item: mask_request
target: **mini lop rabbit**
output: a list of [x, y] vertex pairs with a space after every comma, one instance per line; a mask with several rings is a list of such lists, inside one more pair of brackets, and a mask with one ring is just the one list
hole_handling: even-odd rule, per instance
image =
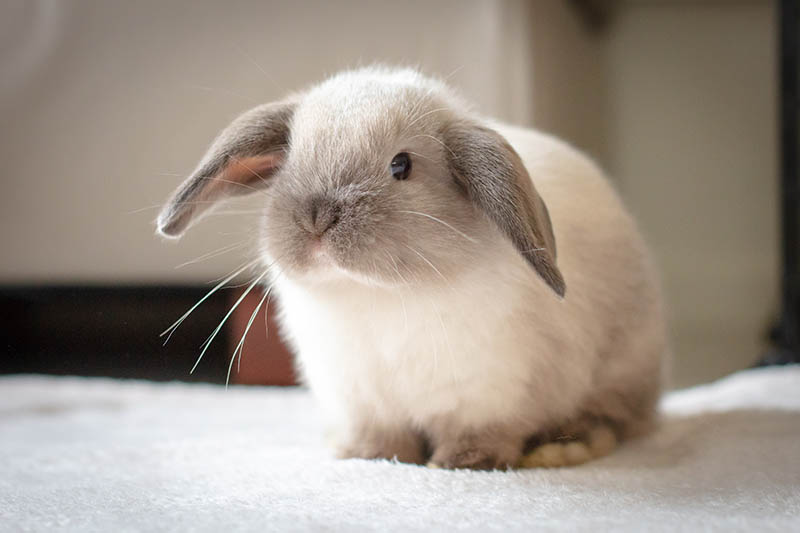
[[389, 458], [450, 468], [502, 468], [519, 464], [526, 450], [537, 444], [547, 451], [534, 464], [554, 465], [576, 463], [610, 450], [618, 439], [643, 432], [652, 422], [659, 393], [666, 344], [657, 277], [635, 224], [597, 167], [571, 147], [539, 132], [493, 123], [474, 114], [446, 85], [411, 70], [368, 68], [339, 74], [306, 91], [244, 113], [221, 133], [192, 175], [179, 187], [157, 220], [159, 232], [178, 238], [210, 205], [229, 196], [262, 189], [264, 205], [258, 249], [278, 296], [283, 333], [294, 349], [300, 373], [330, 417], [340, 457]]

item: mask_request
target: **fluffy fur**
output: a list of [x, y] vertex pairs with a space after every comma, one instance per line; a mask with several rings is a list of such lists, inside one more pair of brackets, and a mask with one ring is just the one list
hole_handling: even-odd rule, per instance
[[[300, 373], [330, 417], [339, 454], [344, 457], [381, 457], [453, 468], [495, 468], [518, 464], [525, 449], [562, 438], [590, 441], [600, 427], [611, 427], [619, 438], [640, 433], [650, 425], [660, 389], [662, 361], [667, 348], [657, 278], [635, 224], [598, 168], [575, 149], [542, 133], [490, 122], [477, 116], [447, 87], [414, 71], [371, 68], [340, 74], [283, 102], [250, 110], [222, 133], [196, 171], [176, 193], [158, 221], [162, 233], [177, 237], [211, 201], [233, 192], [232, 183], [263, 190], [266, 198], [260, 250], [279, 298], [284, 335], [294, 348]], [[411, 153], [412, 170], [408, 180], [395, 181], [388, 170], [394, 154]]]

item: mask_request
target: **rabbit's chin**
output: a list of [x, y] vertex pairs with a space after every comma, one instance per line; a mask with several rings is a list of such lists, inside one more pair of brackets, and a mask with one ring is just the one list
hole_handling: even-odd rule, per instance
[[301, 271], [287, 272], [286, 276], [298, 283], [308, 287], [317, 287], [354, 284], [365, 287], [370, 287], [390, 289], [404, 286], [397, 281], [345, 268], [331, 262], [330, 264], [320, 265], [305, 269]]
[[262, 260], [265, 265], [271, 265], [275, 272], [306, 287], [333, 285], [354, 284], [371, 287], [390, 288], [396, 288], [408, 285], [399, 281], [396, 276], [392, 277], [386, 273], [375, 270], [369, 271], [360, 269], [355, 265], [346, 265], [333, 254], [324, 246], [312, 246], [304, 256], [302, 261], [284, 264], [280, 261], [274, 261], [273, 254], [265, 253]]

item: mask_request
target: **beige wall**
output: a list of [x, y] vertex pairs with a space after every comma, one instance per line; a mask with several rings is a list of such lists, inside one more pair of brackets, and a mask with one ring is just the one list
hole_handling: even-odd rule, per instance
[[194, 1], [18, 1], [0, 2], [0, 32], [3, 44], [0, 67], [0, 158], [5, 189], [0, 199], [1, 282], [90, 282], [207, 281], [239, 263], [239, 255], [232, 253], [176, 271], [174, 266], [231, 242], [248, 230], [248, 218], [214, 217], [178, 245], [163, 243], [152, 235], [155, 208], [191, 169], [214, 134], [236, 114], [256, 104], [274, 99], [342, 68], [379, 61], [421, 65], [426, 71], [447, 77], [485, 112], [519, 123], [530, 123], [532, 105], [524, 60], [529, 54], [519, 15], [523, 3], [473, 0], [336, 2]]
[[608, 122], [609, 166], [654, 247], [663, 275], [669, 301], [676, 355], [675, 383], [679, 385], [704, 381], [753, 363], [763, 350], [763, 337], [777, 307], [777, 179], [774, 14], [771, 2], [716, 2], [623, 2], [607, 36]]
[[[600, 33], [589, 31], [569, 3], [556, 0], [316, 1], [293, 2], [235, 1], [10, 0], [0, 3], [0, 155], [3, 189], [0, 202], [0, 283], [77, 282], [101, 283], [205, 282], [230, 270], [243, 259], [237, 250], [176, 270], [175, 266], [226, 245], [248, 239], [254, 215], [210, 217], [178, 244], [162, 242], [151, 233], [158, 205], [190, 169], [217, 130], [240, 111], [317, 80], [341, 68], [378, 61], [417, 64], [430, 73], [446, 76], [485, 112], [516, 123], [533, 124], [564, 137], [595, 156], [611, 173], [652, 243], [664, 274], [676, 350], [676, 383], [681, 385], [713, 378], [750, 363], [760, 351], [762, 334], [776, 305], [776, 184], [773, 5], [768, 1], [617, 2], [612, 24]], [[247, 202], [222, 211], [248, 210]]]

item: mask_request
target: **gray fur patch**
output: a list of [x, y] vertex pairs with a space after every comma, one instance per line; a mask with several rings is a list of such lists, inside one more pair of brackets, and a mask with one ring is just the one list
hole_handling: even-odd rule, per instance
[[556, 265], [556, 246], [547, 208], [533, 186], [529, 176], [513, 148], [497, 133], [490, 129], [463, 121], [458, 121], [446, 127], [443, 133], [451, 151], [448, 158], [454, 176], [465, 189], [472, 201], [488, 215], [509, 238], [522, 255], [557, 294], [563, 298], [566, 288], [564, 280]]

